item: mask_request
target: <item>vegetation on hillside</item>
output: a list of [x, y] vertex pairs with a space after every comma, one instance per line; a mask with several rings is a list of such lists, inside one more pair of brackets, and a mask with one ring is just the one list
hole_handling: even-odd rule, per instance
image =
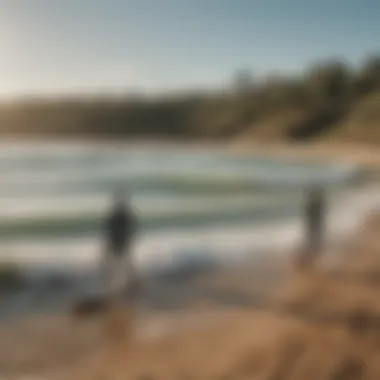
[[271, 76], [258, 82], [249, 70], [237, 71], [229, 88], [206, 92], [171, 95], [163, 95], [159, 97], [135, 96], [72, 98], [32, 98], [0, 104], [0, 131], [2, 135], [12, 134], [106, 137], [181, 139], [229, 139], [234, 138], [266, 140], [306, 140], [322, 138], [369, 142], [380, 142], [380, 132], [377, 125], [380, 120], [380, 56], [373, 56], [365, 60], [357, 69], [340, 60], [328, 60], [313, 64], [297, 75], [291, 76]]

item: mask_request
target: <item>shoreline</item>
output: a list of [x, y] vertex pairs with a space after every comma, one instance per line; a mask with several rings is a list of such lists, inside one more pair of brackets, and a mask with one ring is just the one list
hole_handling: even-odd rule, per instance
[[[61, 346], [56, 353], [56, 348], [62, 344], [68, 352], [77, 344], [80, 348], [82, 343], [88, 347], [93, 346], [93, 340], [91, 344], [86, 341], [85, 343], [80, 341], [81, 337], [74, 337], [75, 333], [72, 325], [64, 321], [61, 324], [62, 314], [56, 316], [42, 316], [35, 318], [27, 318], [12, 326], [1, 326], [0, 334], [0, 338], [4, 335], [4, 329], [10, 328], [9, 334], [7, 339], [8, 347], [4, 346], [0, 353], [3, 353], [3, 363], [5, 363], [7, 356], [17, 364], [18, 347], [24, 345], [24, 337], [18, 335], [20, 331], [30, 334], [28, 339], [30, 347], [24, 350], [35, 351], [24, 364], [26, 367], [31, 368], [33, 360], [52, 360], [56, 367], [59, 360], [52, 354], [62, 355], [68, 355], [64, 349], [62, 354], [60, 352]], [[205, 274], [200, 282], [206, 282], [212, 287], [218, 285], [218, 292], [225, 292], [230, 297], [237, 297], [238, 293], [234, 293], [231, 289], [236, 289], [241, 286], [240, 292], [250, 291], [249, 297], [254, 297], [257, 289], [265, 293], [272, 288], [279, 288], [284, 281], [281, 277], [286, 269], [281, 266], [290, 262], [290, 253], [294, 253], [293, 249], [289, 252], [284, 248], [279, 254], [271, 255], [273, 260], [266, 269], [259, 265], [257, 261], [253, 260], [249, 265], [243, 264], [240, 268], [226, 267], [210, 275]], [[292, 151], [290, 146], [282, 148], [272, 147], [274, 153], [267, 147], [262, 147], [261, 150], [269, 155], [283, 155], [290, 158], [313, 157], [323, 154], [327, 150], [320, 150], [310, 151], [305, 147]], [[360, 150], [346, 153], [341, 159], [346, 162], [352, 163], [354, 158], [358, 163], [368, 162], [364, 165], [375, 166], [377, 170], [380, 166], [380, 157], [372, 157], [374, 164], [370, 163], [368, 155], [359, 156]], [[262, 276], [264, 271], [267, 277], [268, 271], [272, 271], [270, 282], [266, 284]], [[223, 308], [219, 311], [228, 319], [228, 308]], [[168, 315], [166, 323], [170, 329], [171, 324], [170, 319], [176, 315]], [[154, 318], [160, 318], [159, 313], [152, 313], [150, 316], [154, 322]], [[340, 154], [338, 152], [330, 151], [330, 158]], [[217, 306], [214, 301], [210, 305], [205, 307], [213, 309]], [[179, 293], [180, 287], [174, 295], [174, 298], [183, 296]], [[260, 153], [260, 148], [257, 148], [253, 153]], [[46, 332], [46, 341], [43, 342], [44, 337], [42, 335]], [[201, 299], [200, 305], [207, 304], [207, 300], [203, 303]], [[48, 367], [53, 365], [51, 363], [45, 363]], [[40, 348], [41, 357], [37, 357]], [[243, 270], [248, 273], [242, 275]], [[189, 305], [189, 310], [191, 310], [192, 305]], [[78, 349], [78, 354], [83, 352]], [[177, 149], [183, 149], [177, 145]], [[286, 252], [289, 255], [281, 255]], [[34, 338], [37, 343], [33, 344]], [[11, 333], [15, 334], [13, 339]], [[227, 149], [220, 147], [217, 149]], [[354, 232], [358, 232], [358, 227]], [[163, 296], [164, 301], [168, 301]], [[61, 358], [64, 362], [66, 358]], [[324, 156], [323, 159], [329, 159]], [[12, 354], [16, 356], [11, 358]], [[251, 150], [252, 146], [247, 149]], [[92, 335], [91, 339], [95, 339]], [[2, 369], [0, 365], [0, 373]]]
[[[176, 264], [180, 270], [186, 271], [186, 262], [189, 252], [195, 255], [195, 267], [199, 269], [203, 263], [206, 267], [223, 265], [227, 267], [234, 261], [242, 262], [243, 259], [258, 255], [264, 251], [275, 257], [279, 258], [284, 250], [289, 251], [297, 250], [302, 240], [302, 227], [297, 217], [292, 217], [285, 230], [283, 228], [283, 222], [278, 224], [268, 223], [260, 224], [260, 226], [242, 225], [224, 230], [220, 227], [213, 228], [209, 231], [202, 228], [191, 233], [181, 233], [175, 238], [173, 237], [167, 241], [160, 235], [152, 238], [143, 245], [138, 247], [139, 257], [138, 262], [142, 269], [157, 266], [159, 270], [165, 263], [169, 270], [176, 270]], [[345, 213], [343, 223], [339, 222], [341, 218], [338, 210], [341, 206], [332, 209], [335, 222], [331, 223], [329, 237], [334, 244], [344, 239], [344, 236], [349, 236], [353, 227], [349, 225], [354, 223], [356, 230], [361, 221], [375, 206], [380, 208], [380, 203], [377, 188], [366, 188], [365, 192], [359, 197], [360, 190], [353, 199], [361, 200], [357, 206], [349, 214]], [[11, 249], [13, 259], [19, 257], [25, 259], [29, 253], [38, 251], [37, 256], [46, 259], [50, 258], [51, 246], [37, 246], [25, 247], [25, 250], [18, 252]], [[185, 254], [184, 261], [168, 257], [171, 252], [180, 250]], [[84, 259], [79, 258], [79, 267], [85, 270], [86, 266], [86, 244], [81, 248]], [[66, 251], [65, 258], [69, 259], [73, 254], [68, 246], [60, 248], [61, 252]], [[152, 261], [152, 247], [157, 252], [157, 246], [160, 260]], [[87, 243], [87, 251], [92, 252], [98, 251], [96, 245]], [[96, 258], [91, 255], [90, 268]], [[358, 202], [350, 200], [350, 208]], [[69, 268], [73, 266], [68, 261], [65, 265]], [[28, 267], [27, 262], [21, 262], [23, 266]], [[199, 259], [203, 254], [204, 260]], [[160, 269], [165, 273], [165, 268]], [[78, 252], [74, 256], [78, 258]], [[49, 314], [49, 310], [44, 311]], [[268, 244], [264, 244], [265, 240]]]
[[244, 142], [228, 141], [224, 142], [206, 141], [185, 141], [161, 139], [131, 139], [125, 138], [125, 141], [120, 139], [90, 138], [83, 137], [71, 138], [51, 137], [47, 136], [38, 138], [0, 137], [0, 143], [9, 143], [13, 145], [36, 144], [41, 144], [68, 145], [83, 147], [98, 147], [103, 148], [112, 146], [118, 149], [125, 148], [152, 149], [150, 148], [169, 148], [173, 150], [178, 150], [189, 149], [199, 151], [206, 151], [210, 150], [237, 153], [252, 154], [257, 153], [272, 156], [277, 156], [296, 159], [303, 158], [320, 160], [324, 161], [333, 159], [339, 162], [351, 164], [353, 163], [376, 168], [380, 168], [380, 152], [377, 146], [366, 144], [338, 143], [313, 142], [309, 143], [267, 142], [254, 141]]
[[[232, 228], [224, 228], [201, 229], [171, 236], [171, 232], [165, 236], [158, 235], [147, 240], [138, 241], [136, 246], [137, 262], [141, 274], [145, 279], [166, 276], [178, 278], [182, 275], [186, 276], [190, 273], [218, 270], [236, 264], [244, 266], [245, 260], [252, 260], [252, 264], [266, 252], [272, 258], [281, 259], [284, 252], [297, 251], [302, 243], [302, 222], [295, 216], [284, 225], [284, 221], [274, 224], [268, 222], [259, 226], [249, 225], [242, 225]], [[79, 294], [91, 292], [91, 287], [95, 285], [94, 292], [100, 286], [96, 279], [96, 274], [89, 275], [91, 270], [96, 270], [96, 256], [89, 253], [98, 251], [95, 243], [82, 247], [80, 252], [75, 244], [70, 251], [69, 246], [59, 248], [62, 252], [67, 250], [65, 257], [68, 261], [50, 262], [52, 246], [47, 245], [44, 251], [43, 246], [30, 247], [30, 253], [36, 252], [36, 262], [30, 261], [34, 258], [29, 256], [29, 262], [25, 261], [26, 248], [18, 253], [15, 249], [12, 255], [8, 257], [9, 261], [19, 257], [19, 265], [30, 272], [30, 294], [34, 300], [37, 296], [36, 284], [42, 285], [57, 277], [58, 281], [67, 283], [69, 293], [59, 293], [65, 301], [72, 291]], [[328, 217], [328, 233], [326, 238], [330, 246], [334, 247], [359, 229], [363, 222], [374, 208], [380, 208], [379, 186], [347, 196], [346, 200], [342, 199], [330, 209]], [[50, 275], [42, 276], [44, 267], [41, 263], [50, 269]], [[26, 311], [33, 314], [33, 310], [38, 306], [38, 301], [33, 309], [33, 302]], [[43, 291], [44, 297], [49, 300], [55, 292], [47, 294]], [[350, 202], [350, 209], [344, 207], [345, 202]], [[79, 273], [86, 274], [84, 278], [80, 281]], [[49, 314], [50, 310], [44, 306], [45, 313]], [[159, 303], [150, 296], [151, 301], [155, 304]], [[65, 273], [71, 273], [71, 277], [65, 277]], [[74, 276], [74, 268], [79, 274]], [[82, 251], [83, 257], [77, 255]], [[54, 277], [54, 269], [58, 274]], [[179, 255], [173, 256], [173, 252]], [[58, 306], [60, 302], [54, 302]]]

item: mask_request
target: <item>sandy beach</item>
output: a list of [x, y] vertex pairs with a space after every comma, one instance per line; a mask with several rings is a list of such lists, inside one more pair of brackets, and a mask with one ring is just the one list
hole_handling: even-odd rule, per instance
[[[2, 326], [0, 333], [0, 367], [3, 375], [44, 375], [44, 378], [95, 379], [102, 373], [113, 378], [119, 372], [123, 374], [123, 378], [135, 379], [145, 374], [157, 378], [175, 378], [187, 374], [196, 378], [218, 378], [227, 374], [240, 378], [239, 371], [261, 371], [261, 357], [265, 355], [266, 371], [274, 371], [278, 361], [282, 363], [282, 355], [288, 355], [288, 339], [305, 340], [308, 347], [316, 342], [322, 346], [314, 349], [324, 351], [324, 345], [334, 344], [334, 350], [350, 341], [350, 334], [346, 331], [342, 332], [333, 324], [326, 327], [315, 324], [313, 316], [339, 312], [344, 315], [355, 311], [363, 305], [377, 311], [376, 292], [372, 285], [362, 284], [360, 278], [365, 279], [369, 271], [378, 268], [380, 274], [380, 258], [373, 255], [373, 245], [367, 244], [371, 240], [375, 245], [379, 224], [373, 222], [351, 240], [368, 254], [348, 256], [344, 266], [329, 268], [319, 266], [311, 273], [299, 273], [294, 267], [290, 255], [279, 257], [264, 256], [242, 265], [220, 269], [183, 282], [168, 284], [151, 284], [153, 290], [146, 285], [145, 296], [155, 297], [168, 308], [153, 314], [135, 314], [132, 309], [124, 308], [116, 313], [77, 322], [68, 315], [42, 316]], [[326, 334], [325, 328], [334, 335], [321, 343], [317, 338], [322, 334]], [[341, 276], [342, 271], [355, 277], [350, 281]], [[313, 362], [314, 348], [310, 346], [309, 361]], [[245, 368], [251, 358], [255, 358], [253, 367]], [[327, 354], [315, 359], [324, 361]], [[124, 328], [130, 333], [123, 338]], [[337, 365], [337, 358], [331, 360]]]
[[[79, 367], [78, 371], [70, 374], [71, 378], [92, 379], [101, 373], [105, 376], [122, 376], [127, 379], [148, 378], [159, 378], [172, 379], [183, 377], [210, 379], [230, 378], [273, 379], [346, 379], [351, 377], [355, 379], [377, 379], [380, 373], [378, 362], [378, 329], [380, 318], [380, 306], [377, 300], [380, 260], [379, 252], [370, 248], [378, 241], [379, 225], [378, 218], [368, 222], [367, 227], [352, 239], [356, 249], [347, 253], [346, 264], [335, 268], [327, 268], [317, 264], [305, 271], [293, 270], [286, 279], [279, 279], [271, 294], [266, 293], [267, 304], [244, 307], [225, 308], [212, 322], [160, 337], [154, 340], [128, 340], [113, 351], [111, 356], [99, 356]], [[240, 278], [240, 286], [244, 281], [246, 291], [254, 283], [255, 271], [248, 282]]]
[[[133, 325], [137, 324], [137, 335], [144, 338], [164, 336], [177, 331], [193, 329], [197, 326], [209, 326], [235, 310], [248, 310], [263, 307], [271, 294], [276, 290], [279, 282], [284, 281], [290, 272], [284, 255], [284, 260], [269, 256], [254, 258], [243, 266], [239, 263], [234, 266], [225, 267], [184, 279], [175, 278], [149, 281], [143, 284], [138, 304], [149, 303], [149, 311], [132, 312], [135, 317]], [[103, 315], [77, 322], [67, 311], [67, 315], [38, 315], [14, 322], [8, 321], [0, 326], [0, 373], [8, 375], [38, 373], [49, 371], [58, 372], [74, 366], [101, 351], [107, 339], [105, 334]], [[122, 325], [130, 318], [131, 310], [126, 309], [121, 312], [123, 320]]]

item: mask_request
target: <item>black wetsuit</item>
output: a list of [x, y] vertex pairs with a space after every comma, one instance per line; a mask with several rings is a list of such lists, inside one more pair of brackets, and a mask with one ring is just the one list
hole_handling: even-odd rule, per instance
[[136, 231], [136, 219], [134, 214], [131, 209], [122, 205], [120, 205], [115, 207], [115, 208], [107, 220], [106, 225], [106, 243], [110, 254], [114, 256], [121, 256], [125, 254], [125, 250], [130, 246], [132, 239]]
[[314, 251], [318, 251], [321, 247], [325, 224], [325, 201], [322, 193], [320, 191], [311, 193], [306, 206], [306, 230], [308, 242], [308, 246], [309, 250]]

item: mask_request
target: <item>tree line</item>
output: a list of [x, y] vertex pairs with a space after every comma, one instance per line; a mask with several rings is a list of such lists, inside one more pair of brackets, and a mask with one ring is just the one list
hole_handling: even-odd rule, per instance
[[[315, 63], [296, 75], [271, 75], [264, 79], [256, 80], [254, 73], [247, 69], [237, 70], [229, 86], [213, 91], [154, 97], [138, 96], [125, 96], [113, 97], [104, 95], [100, 97], [32, 98], [0, 104], [0, 134], [5, 135], [39, 135], [124, 138], [203, 139], [227, 139], [246, 134], [253, 137], [266, 135], [270, 138], [303, 139], [319, 136], [343, 119], [360, 100], [380, 91], [380, 55], [374, 55], [367, 59], [358, 67], [353, 67], [344, 61], [336, 60], [327, 60]], [[377, 103], [372, 108], [372, 118], [377, 119]]]

